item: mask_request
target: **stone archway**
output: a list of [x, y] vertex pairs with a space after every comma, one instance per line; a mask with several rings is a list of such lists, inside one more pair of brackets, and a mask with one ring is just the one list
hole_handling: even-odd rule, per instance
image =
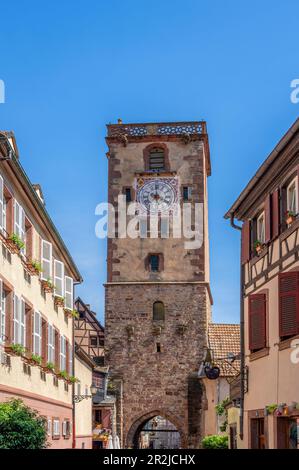
[[132, 448], [138, 448], [138, 436], [143, 426], [149, 421], [153, 418], [159, 416], [164, 418], [175, 426], [180, 436], [180, 442], [181, 448], [186, 448], [187, 444], [187, 440], [185, 434], [182, 430], [182, 426], [180, 422], [173, 416], [167, 412], [163, 410], [154, 410], [143, 415], [134, 421], [131, 425], [127, 434], [126, 443], [127, 447]]

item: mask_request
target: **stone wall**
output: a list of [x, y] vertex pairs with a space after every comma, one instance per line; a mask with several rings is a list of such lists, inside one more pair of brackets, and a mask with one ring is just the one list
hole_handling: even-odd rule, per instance
[[[203, 433], [202, 400], [205, 391], [196, 376], [202, 356], [202, 352], [207, 343], [206, 333], [209, 302], [207, 287], [199, 284], [171, 284], [106, 284], [106, 318], [105, 322], [106, 338], [105, 346], [106, 352], [105, 360], [110, 367], [112, 377], [122, 381], [122, 416], [118, 417], [118, 422], [123, 424], [123, 432], [118, 428], [118, 433], [123, 435], [123, 444], [132, 445], [135, 431], [144, 420], [159, 414], [167, 418], [176, 425], [181, 434], [183, 447], [198, 447]], [[165, 321], [157, 323], [152, 321], [152, 306], [157, 299], [165, 304]], [[159, 343], [161, 352], [157, 352], [157, 343]], [[161, 334], [156, 326], [161, 327]]]

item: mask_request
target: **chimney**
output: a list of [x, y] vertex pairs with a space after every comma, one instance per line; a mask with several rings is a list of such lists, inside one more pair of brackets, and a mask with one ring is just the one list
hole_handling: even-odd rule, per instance
[[32, 185], [36, 193], [41, 201], [44, 206], [45, 204], [45, 202], [42, 190], [40, 185], [38, 184], [34, 184]]

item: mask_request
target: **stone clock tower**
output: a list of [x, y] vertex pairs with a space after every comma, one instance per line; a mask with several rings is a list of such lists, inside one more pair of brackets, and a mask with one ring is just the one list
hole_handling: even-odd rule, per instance
[[[108, 239], [107, 277], [105, 307], [105, 339], [106, 363], [110, 368], [110, 377], [116, 389], [117, 403], [117, 432], [121, 440], [122, 447], [138, 446], [138, 436], [148, 421], [158, 415], [171, 422], [180, 435], [180, 446], [184, 448], [197, 448], [203, 436], [203, 410], [206, 402], [204, 386], [197, 376], [204, 349], [207, 345], [207, 327], [210, 317], [211, 298], [209, 280], [208, 214], [207, 205], [207, 178], [210, 174], [209, 146], [205, 122], [124, 124], [119, 120], [118, 124], [108, 125], [108, 133], [109, 201], [116, 208], [116, 232], [114, 237]], [[187, 203], [193, 210], [197, 202], [202, 208], [201, 232], [203, 242], [198, 246], [187, 245], [184, 235], [172, 237], [172, 223], [166, 225], [163, 214], [175, 206], [181, 208]], [[125, 208], [135, 201], [140, 204], [139, 236], [131, 237], [120, 232], [120, 209], [117, 202], [120, 194], [124, 194]], [[156, 215], [157, 225], [156, 236], [152, 236], [147, 223], [152, 212]]]

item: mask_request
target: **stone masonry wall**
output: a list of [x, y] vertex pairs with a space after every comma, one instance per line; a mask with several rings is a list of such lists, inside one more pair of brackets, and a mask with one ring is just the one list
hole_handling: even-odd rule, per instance
[[[207, 312], [209, 308], [208, 292], [205, 286], [198, 284], [173, 284], [111, 284], [106, 286], [106, 315], [105, 326], [106, 340], [105, 344], [106, 354], [105, 359], [110, 368], [112, 378], [121, 379], [123, 388], [122, 397], [123, 416], [118, 418], [123, 424], [123, 445], [132, 445], [133, 434], [137, 428], [135, 423], [141, 424], [143, 417], [159, 414], [171, 420], [181, 433], [183, 447], [198, 447], [202, 436], [203, 423], [202, 402], [204, 398], [204, 391], [196, 375], [202, 358], [202, 352], [207, 343], [206, 333], [207, 329]], [[152, 322], [152, 306], [157, 299], [165, 304], [165, 323]], [[160, 344], [161, 352], [157, 352], [157, 343]], [[156, 326], [161, 326], [161, 334]]]

